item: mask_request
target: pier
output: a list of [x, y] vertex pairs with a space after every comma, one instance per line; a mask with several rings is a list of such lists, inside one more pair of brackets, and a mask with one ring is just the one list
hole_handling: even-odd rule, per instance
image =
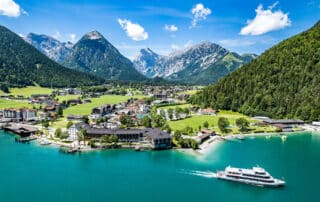
[[11, 123], [13, 124], [9, 124], [3, 127], [4, 131], [11, 132], [16, 134], [23, 138], [29, 137], [30, 136], [34, 136], [35, 134], [38, 129], [37, 128], [30, 125], [23, 124], [19, 124]]

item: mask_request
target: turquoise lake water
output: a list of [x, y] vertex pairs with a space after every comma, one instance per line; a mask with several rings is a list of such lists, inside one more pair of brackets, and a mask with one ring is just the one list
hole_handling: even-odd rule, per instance
[[[128, 151], [104, 151], [69, 155], [60, 153], [58, 149], [53, 147], [39, 147], [35, 143], [27, 144], [15, 143], [13, 136], [0, 131], [0, 202], [76, 202], [135, 201], [160, 202], [167, 201], [200, 202], [241, 201], [249, 202], [254, 201], [286, 201], [290, 202], [301, 201], [319, 201], [320, 165], [320, 135], [308, 133], [289, 135], [286, 141], [282, 141], [280, 137], [273, 137], [267, 140], [265, 137], [249, 138], [243, 141], [231, 141], [219, 144], [207, 157], [196, 157], [175, 151], [142, 152]], [[223, 181], [212, 178], [212, 173], [229, 165], [240, 167], [251, 167], [257, 165], [264, 167], [273, 177], [285, 178], [287, 186], [277, 189], [263, 188]]]

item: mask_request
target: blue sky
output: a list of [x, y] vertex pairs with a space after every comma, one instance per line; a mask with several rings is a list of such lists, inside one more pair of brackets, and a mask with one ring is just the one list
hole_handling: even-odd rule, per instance
[[79, 39], [86, 33], [93, 30], [97, 30], [126, 56], [132, 58], [142, 48], [148, 47], [160, 54], [167, 54], [173, 50], [182, 49], [193, 44], [205, 41], [217, 43], [230, 50], [240, 53], [255, 53], [259, 54], [282, 40], [309, 28], [320, 19], [320, 0], [250, 0], [245, 2], [237, 0], [174, 0], [168, 1], [162, 0], [46, 0], [0, 0], [0, 24], [5, 26], [19, 34], [25, 35], [31, 32], [51, 35], [62, 41], [71, 40], [75, 41]]

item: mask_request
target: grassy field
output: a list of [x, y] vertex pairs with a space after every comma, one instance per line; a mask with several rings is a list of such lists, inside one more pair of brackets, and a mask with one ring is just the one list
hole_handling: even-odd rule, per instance
[[59, 102], [68, 101], [66, 100], [74, 99], [78, 99], [78, 98], [82, 96], [80, 95], [66, 95], [64, 96], [57, 96], [56, 98], [60, 99], [59, 100]]
[[201, 90], [187, 90], [189, 91], [184, 91], [178, 94], [186, 94], [193, 95], [200, 91]]
[[189, 104], [182, 104], [180, 105], [167, 106], [157, 108], [159, 109], [163, 109], [162, 110], [171, 108], [174, 109], [178, 107], [183, 108], [189, 108], [193, 105]]
[[[30, 97], [33, 94], [51, 94], [52, 90], [53, 89], [47, 88], [45, 88], [37, 86], [28, 86], [30, 87], [20, 88], [10, 88], [10, 93], [8, 93], [15, 96], [18, 95], [22, 95], [26, 97]], [[0, 91], [0, 95], [2, 95], [7, 94], [2, 91]]]
[[[64, 115], [70, 115], [68, 114], [79, 115], [89, 115], [91, 112], [92, 108], [104, 105], [105, 104], [117, 104], [125, 101], [129, 99], [131, 97], [126, 96], [112, 95], [105, 95], [98, 98], [91, 98], [92, 103], [88, 103], [74, 106], [68, 108], [64, 111]], [[135, 98], [142, 98], [145, 96], [132, 96]]]
[[[189, 126], [193, 128], [193, 129], [197, 131], [199, 126], [203, 127], [203, 123], [207, 120], [209, 124], [209, 128], [219, 133], [221, 133], [221, 132], [218, 127], [218, 120], [220, 117], [224, 117], [228, 118], [229, 121], [232, 128], [232, 133], [240, 133], [238, 128], [236, 126], [235, 122], [237, 118], [243, 117], [247, 119], [251, 124], [256, 122], [256, 121], [240, 113], [229, 111], [227, 111], [221, 110], [218, 114], [217, 116], [213, 116], [201, 115], [198, 116], [196, 115], [186, 119], [177, 121], [170, 121], [168, 122], [173, 131], [177, 130], [181, 130], [187, 126]], [[275, 129], [270, 127], [263, 128], [265, 127], [250, 127], [250, 129], [252, 129], [264, 131], [271, 131]]]
[[4, 109], [5, 108], [23, 108], [21, 107], [33, 108], [33, 105], [23, 101], [17, 101], [2, 99], [0, 99], [0, 110]]

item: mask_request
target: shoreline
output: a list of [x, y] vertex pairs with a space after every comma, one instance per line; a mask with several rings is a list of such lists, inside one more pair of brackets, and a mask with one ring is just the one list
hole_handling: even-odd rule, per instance
[[283, 132], [270, 132], [260, 133], [240, 134], [229, 134], [222, 136], [214, 136], [209, 139], [199, 146], [199, 149], [195, 150], [191, 149], [192, 148], [182, 149], [177, 149], [177, 150], [189, 155], [206, 156], [213, 150], [217, 148], [220, 144], [226, 141], [229, 141], [239, 139], [239, 141], [241, 141], [249, 137], [260, 137], [275, 136], [288, 135], [298, 133], [310, 132], [312, 133], [316, 131], [305, 130], [303, 131]]
[[[204, 156], [209, 155], [211, 151], [215, 149], [222, 143], [226, 141], [232, 141], [237, 139], [241, 141], [249, 137], [259, 137], [276, 136], [287, 135], [297, 133], [301, 133], [310, 132], [312, 133], [320, 131], [304, 130], [303, 131], [283, 132], [269, 132], [261, 133], [239, 134], [228, 134], [223, 136], [217, 135], [212, 137], [200, 145], [199, 144], [199, 149], [195, 150], [190, 148], [173, 148], [171, 149], [188, 155], [197, 156]], [[45, 137], [38, 137], [35, 141], [37, 146], [44, 147], [54, 147], [58, 149], [62, 147], [65, 147], [70, 149], [79, 147], [75, 142], [69, 143], [62, 142], [53, 140]], [[141, 151], [147, 151], [151, 149], [140, 145], [122, 145], [118, 148], [93, 148], [86, 146], [80, 144], [80, 149], [78, 152], [91, 152], [96, 151], [119, 150], [125, 150], [123, 149], [136, 150], [137, 146], [144, 149]], [[45, 141], [49, 143], [42, 146], [41, 141]]]

